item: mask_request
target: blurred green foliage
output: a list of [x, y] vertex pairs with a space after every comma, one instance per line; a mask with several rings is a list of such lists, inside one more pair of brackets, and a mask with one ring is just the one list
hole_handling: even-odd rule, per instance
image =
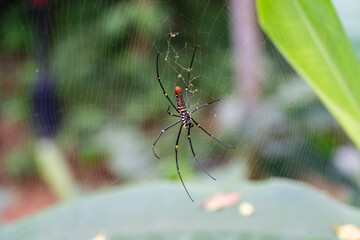
[[[260, 22], [269, 37], [298, 73], [304, 78], [327, 108], [342, 126], [346, 132], [358, 147], [360, 147], [360, 90], [358, 82], [358, 78], [360, 75], [360, 70], [356, 55], [330, 1], [321, 1], [315, 5], [312, 1], [305, 0], [301, 1], [293, 0], [290, 5], [285, 1], [278, 1], [274, 2], [265, 0], [259, 0], [258, 5]], [[321, 15], [317, 14], [321, 11]]]
[[15, 1], [11, 4], [9, 0], [7, 3], [3, 3], [2, 7], [0, 11], [1, 16], [0, 33], [2, 37], [0, 39], [0, 48], [2, 53], [9, 54], [14, 54], [25, 53], [29, 51], [33, 43], [33, 36], [31, 30], [31, 23], [27, 17], [27, 10], [26, 5], [21, 1]]
[[28, 143], [27, 143], [23, 146], [21, 146], [21, 149], [16, 149], [12, 151], [11, 152], [7, 157], [6, 159], [6, 163], [4, 171], [7, 177], [20, 179], [27, 178], [33, 178], [37, 176], [38, 174], [38, 170], [36, 164], [34, 151], [34, 147], [30, 142]]
[[[301, 1], [295, 0], [290, 3], [282, 0], [277, 1], [259, 0], [258, 5], [259, 19], [262, 27], [272, 41], [294, 68], [304, 79], [335, 118], [341, 125], [353, 142], [359, 147], [360, 141], [359, 135], [360, 117], [360, 100], [358, 80], [360, 69], [355, 53], [331, 2], [326, 0], [316, 3], [306, 0]], [[284, 141], [288, 143], [295, 143], [290, 149], [295, 150], [285, 156], [288, 160], [293, 156], [300, 157], [298, 164], [310, 166], [313, 171], [322, 173], [331, 181], [345, 183], [355, 190], [358, 201], [360, 190], [356, 179], [352, 179], [337, 171], [332, 162], [331, 157], [336, 146], [341, 144], [341, 140], [334, 133], [337, 124], [330, 118], [329, 122], [325, 121], [321, 109], [309, 109], [310, 116], [303, 113], [296, 117], [305, 116], [305, 129], [309, 129], [314, 135], [310, 140], [312, 145], [301, 148], [301, 144], [308, 143], [304, 141], [293, 141], [295, 136], [301, 136], [303, 132], [296, 134], [289, 134], [291, 139]], [[308, 134], [302, 139], [309, 138]], [[294, 119], [290, 123], [296, 123]], [[294, 149], [302, 149], [298, 152]], [[281, 152], [277, 149], [276, 153]]]

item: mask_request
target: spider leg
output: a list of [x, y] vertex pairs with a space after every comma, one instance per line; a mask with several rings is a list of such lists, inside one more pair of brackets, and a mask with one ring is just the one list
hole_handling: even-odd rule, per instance
[[190, 132], [190, 128], [188, 128], [188, 138], [190, 145], [192, 153], [198, 165], [202, 170], [204, 172], [211, 178], [214, 180], [217, 180], [212, 176], [202, 167], [200, 163], [197, 159], [197, 157], [195, 153], [192, 145]]
[[202, 130], [208, 135], [215, 140], [223, 145], [224, 145], [233, 149], [235, 149], [235, 147], [229, 145], [224, 143], [217, 139], [211, 134], [208, 132], [199, 124], [191, 117], [192, 120], [196, 125], [198, 127]]
[[188, 68], [188, 73], [186, 85], [185, 92], [186, 90], [186, 98], [188, 106], [188, 109], [190, 109], [190, 104], [188, 96], [188, 88], [190, 76], [192, 70], [192, 66], [195, 55], [197, 48], [197, 46], [195, 46], [195, 47], [192, 58], [189, 69]]
[[202, 105], [197, 107], [192, 111], [191, 111], [190, 115], [191, 114], [199, 109], [207, 106], [218, 101], [220, 101], [220, 99], [215, 99], [217, 100], [214, 100], [208, 103], [206, 103]]
[[179, 112], [175, 105], [174, 104], [168, 96], [168, 95], [165, 90], [161, 82], [159, 74], [158, 66], [159, 56], [160, 55], [158, 52], [156, 63], [157, 78], [160, 85], [163, 91], [164, 96], [165, 96], [177, 112]]
[[152, 150], [155, 156], [159, 159], [160, 159], [156, 154], [154, 150], [154, 147], [157, 142], [163, 133], [168, 129], [172, 127], [181, 122], [181, 120], [179, 120], [169, 126], [165, 128], [162, 130], [161, 131], [159, 135], [156, 139], [153, 145], [152, 146]]
[[176, 164], [178, 174], [182, 184], [187, 194], [191, 200], [191, 201], [195, 202], [194, 201], [190, 195], [182, 179], [179, 168], [178, 161], [178, 153], [177, 155], [178, 149], [178, 144], [181, 131], [183, 126], [181, 124], [180, 128], [176, 142], [175, 148]]
[[169, 108], [170, 110], [170, 106], [168, 106], [167, 112], [170, 116], [179, 117], [181, 116], [177, 115], [170, 113]]

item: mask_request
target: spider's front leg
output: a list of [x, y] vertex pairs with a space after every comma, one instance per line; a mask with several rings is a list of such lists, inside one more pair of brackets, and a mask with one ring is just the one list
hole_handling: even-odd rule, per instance
[[220, 101], [220, 99], [215, 99], [217, 100], [214, 100], [208, 103], [206, 103], [202, 105], [197, 107], [192, 111], [191, 112], [190, 114], [194, 113], [196, 111], [201, 108], [209, 106], [209, 105], [218, 101]]
[[188, 94], [189, 88], [188, 90], [189, 84], [190, 76], [192, 69], [192, 67], [195, 55], [197, 48], [197, 46], [195, 46], [195, 47], [192, 58], [189, 69], [188, 68], [188, 73], [186, 85], [185, 92], [186, 90], [186, 98], [188, 106], [188, 109], [190, 109], [190, 104]]
[[216, 138], [211, 134], [208, 132], [199, 124], [191, 117], [192, 121], [194, 122], [197, 127], [198, 127], [207, 134], [207, 135], [223, 145], [229, 147], [233, 149], [234, 149], [236, 148], [232, 146], [222, 142]]
[[164, 88], [161, 82], [160, 76], [159, 73], [158, 65], [159, 57], [160, 54], [158, 53], [156, 61], [156, 66], [157, 78], [164, 95], [171, 104], [176, 111], [179, 112], [175, 105], [174, 104], [169, 97]]

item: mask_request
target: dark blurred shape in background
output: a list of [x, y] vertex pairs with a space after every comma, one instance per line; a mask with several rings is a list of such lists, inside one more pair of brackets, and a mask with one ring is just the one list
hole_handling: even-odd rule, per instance
[[36, 69], [38, 77], [35, 84], [33, 97], [34, 105], [34, 120], [35, 128], [39, 136], [43, 136], [54, 137], [60, 122], [60, 105], [56, 90], [55, 81], [50, 71], [49, 64], [50, 31], [50, 1], [46, 0], [38, 1], [40, 0], [31, 0], [31, 8], [33, 17], [34, 47], [34, 54], [36, 57], [37, 64]]
[[36, 132], [40, 136], [48, 137], [52, 138], [56, 136], [57, 131], [61, 122], [61, 106], [59, 98], [57, 94], [53, 77], [48, 72], [40, 73], [34, 88], [33, 98], [34, 104], [34, 123]]
[[37, 77], [34, 89], [33, 99], [34, 105], [34, 118], [35, 130], [39, 136], [54, 137], [61, 122], [61, 107], [60, 102], [56, 88], [56, 83], [50, 68], [49, 49], [51, 45], [50, 18], [50, 0], [31, 0], [31, 9], [33, 17], [34, 47], [34, 54], [36, 58], [36, 67]]

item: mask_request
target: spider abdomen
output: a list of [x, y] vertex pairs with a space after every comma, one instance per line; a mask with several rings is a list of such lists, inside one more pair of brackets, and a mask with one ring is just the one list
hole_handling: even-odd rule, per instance
[[185, 126], [190, 126], [190, 128], [193, 124], [191, 120], [190, 114], [187, 109], [185, 103], [182, 93], [182, 89], [180, 87], [176, 86], [175, 89], [175, 93], [178, 109], [182, 122], [185, 128]]
[[178, 108], [179, 112], [182, 111], [186, 111], [185, 101], [184, 100], [182, 93], [182, 89], [178, 86], [176, 86], [175, 89], [175, 94]]

